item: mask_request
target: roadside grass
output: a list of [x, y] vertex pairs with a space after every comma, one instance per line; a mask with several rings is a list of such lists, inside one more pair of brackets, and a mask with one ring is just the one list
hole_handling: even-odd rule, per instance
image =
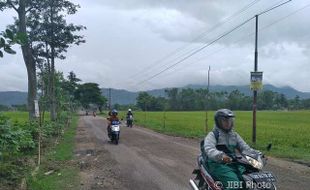
[[61, 189], [69, 190], [78, 189], [76, 188], [79, 184], [77, 179], [75, 178], [78, 174], [78, 170], [71, 166], [65, 165], [64, 164], [65, 169], [61, 169], [55, 173], [51, 174], [47, 176], [44, 176], [44, 173], [40, 172], [35, 180], [36, 181], [31, 181], [30, 188], [28, 189], [35, 190], [57, 190], [55, 189], [63, 190]]
[[[235, 125], [235, 130], [242, 136], [245, 141], [255, 148], [260, 149], [268, 155], [285, 158], [310, 162], [310, 111], [257, 111], [257, 122], [256, 145], [252, 144], [252, 111], [235, 111], [236, 116]], [[206, 134], [205, 129], [206, 112], [139, 112], [135, 112], [135, 124], [146, 127], [158, 132], [173, 135], [194, 138], [198, 138], [202, 139]], [[212, 131], [214, 124], [214, 111], [208, 111], [208, 131]], [[272, 148], [270, 152], [266, 152], [266, 148], [269, 143], [272, 143]], [[121, 112], [120, 116], [125, 118], [125, 112]]]
[[[64, 134], [56, 146], [46, 150], [45, 154], [42, 159], [42, 164], [41, 162], [40, 168], [37, 174], [33, 176], [28, 178], [30, 185], [29, 189], [34, 190], [44, 190], [67, 189], [65, 190], [76, 189], [79, 185], [79, 179], [78, 172], [79, 174], [79, 169], [76, 163], [74, 163], [73, 159], [74, 143], [74, 139], [76, 131], [78, 118], [77, 116], [73, 116], [72, 121], [70, 127], [66, 128]], [[45, 176], [45, 172], [54, 171], [50, 174]]]

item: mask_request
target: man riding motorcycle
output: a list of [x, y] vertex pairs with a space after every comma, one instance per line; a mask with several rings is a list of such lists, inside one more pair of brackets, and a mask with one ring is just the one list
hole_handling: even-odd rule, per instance
[[111, 125], [113, 121], [119, 121], [119, 119], [117, 115], [118, 115], [118, 113], [116, 109], [113, 109], [111, 112], [111, 114], [109, 118], [107, 118], [109, 122], [107, 128], [108, 135], [110, 138], [111, 132]]
[[133, 123], [133, 114], [131, 109], [129, 107], [126, 117], [127, 123], [127, 127], [132, 127]]
[[[240, 135], [233, 130], [234, 124], [234, 119], [235, 115], [231, 110], [225, 109], [219, 109], [215, 114], [214, 118], [215, 122], [215, 126], [212, 132], [211, 132], [205, 137], [204, 144], [204, 149], [207, 157], [207, 161], [206, 166], [208, 170], [212, 176], [216, 181], [220, 181], [223, 186], [223, 189], [228, 189], [230, 183], [238, 184], [242, 184], [243, 182], [242, 174], [245, 172], [245, 167], [241, 165], [236, 162], [232, 162], [232, 159], [238, 151], [241, 152], [245, 151], [262, 154], [260, 152], [251, 148], [240, 136]], [[227, 147], [232, 155], [227, 155], [226, 151], [220, 149], [220, 147]], [[240, 187], [244, 187], [244, 185]]]

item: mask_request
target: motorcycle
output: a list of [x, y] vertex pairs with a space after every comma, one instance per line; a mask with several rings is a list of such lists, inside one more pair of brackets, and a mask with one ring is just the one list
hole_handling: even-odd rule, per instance
[[[218, 145], [217, 149], [221, 150], [232, 158], [232, 162], [236, 162], [239, 164], [243, 165], [246, 169], [242, 176], [243, 178], [243, 182], [229, 183], [230, 188], [238, 189], [242, 187], [245, 187], [250, 190], [277, 190], [276, 184], [276, 179], [274, 175], [269, 171], [262, 170], [266, 163], [267, 159], [264, 156], [257, 153], [251, 153], [245, 151], [241, 153], [239, 152], [234, 155], [228, 149], [225, 145]], [[222, 190], [223, 186], [221, 182], [213, 179], [206, 166], [207, 160], [206, 155], [204, 151], [204, 140], [200, 144], [201, 154], [197, 158], [198, 168], [193, 170], [195, 177], [190, 179], [189, 182], [190, 185], [193, 190]]]
[[119, 143], [120, 129], [120, 121], [112, 121], [110, 129], [109, 139], [110, 137], [111, 142], [113, 142], [117, 145]]
[[129, 116], [127, 119], [127, 127], [128, 127], [132, 128], [133, 124], [133, 117], [134, 116], [130, 115]]

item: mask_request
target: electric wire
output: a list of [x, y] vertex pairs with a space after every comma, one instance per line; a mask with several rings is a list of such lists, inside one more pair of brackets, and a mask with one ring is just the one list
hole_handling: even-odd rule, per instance
[[214, 40], [198, 49], [186, 56], [172, 65], [171, 65], [158, 73], [136, 84], [141, 84], [156, 77], [157, 76], [171, 68], [186, 60], [194, 55], [199, 52], [213, 44], [224, 37], [231, 33], [235, 30], [239, 28], [254, 18], [253, 16], [242, 23], [232, 29], [224, 34], [220, 36]]
[[[235, 30], [239, 28], [251, 20], [258, 15], [254, 15], [256, 16], [250, 17], [250, 18], [239, 25], [233, 28], [233, 29], [226, 33], [222, 35], [216, 39], [196, 50], [191, 53], [180, 60], [159, 72], [144, 80], [136, 84], [138, 85], [143, 83], [154, 78], [164, 72], [184, 61], [191, 57], [197, 53], [221, 39], [229, 34]], [[267, 10], [260, 13], [258, 14], [260, 15], [264, 13], [268, 12], [291, 1], [292, 0], [288, 0], [290, 1], [287, 1], [278, 5], [274, 6]]]
[[[269, 28], [274, 25], [296, 14], [305, 9], [310, 7], [310, 3], [306, 5], [284, 16], [278, 19], [271, 23], [266, 25], [259, 29], [260, 32], [265, 30], [265, 29]], [[227, 47], [225, 47], [216, 50], [208, 54], [207, 55], [207, 56], [202, 57], [197, 60], [196, 61], [195, 63], [199, 62], [203, 60], [207, 57], [209, 57], [218, 53], [225, 49], [227, 49]], [[247, 33], [246, 37], [241, 38], [231, 43], [236, 43], [242, 41], [255, 34], [256, 33], [252, 32], [248, 34]], [[183, 68], [179, 68], [181, 69], [170, 71], [173, 72], [177, 72], [183, 70]], [[186, 65], [194, 64], [191, 62]], [[308, 34], [304, 36], [306, 36], [310, 35], [310, 34]]]
[[[212, 28], [202, 33], [196, 37], [187, 44], [184, 44], [186, 45], [180, 47], [168, 54], [156, 61], [146, 67], [142, 70], [129, 77], [132, 78], [133, 78], [137, 76], [142, 73], [142, 74], [146, 74], [145, 71], [149, 71], [153, 68], [159, 65], [156, 64], [163, 62], [168, 58], [186, 49], [192, 43], [199, 40], [204, 38], [205, 37], [210, 33], [221, 26], [225, 24], [231, 20], [235, 17], [244, 12], [260, 1], [262, 0], [255, 0], [253, 1], [228, 17], [222, 22], [220, 22], [212, 27]], [[191, 50], [184, 53], [180, 56], [171, 60], [173, 61], [195, 50], [193, 49], [191, 49]]]

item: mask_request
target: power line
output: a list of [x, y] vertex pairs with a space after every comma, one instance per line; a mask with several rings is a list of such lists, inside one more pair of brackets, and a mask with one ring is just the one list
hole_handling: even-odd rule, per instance
[[[282, 0], [281, 0], [279, 1], [271, 6], [272, 7], [258, 14], [259, 15], [263, 14], [272, 10], [289, 2], [290, 1], [292, 0], [287, 1], [283, 3], [280, 3], [284, 1]], [[180, 56], [175, 58], [176, 59], [174, 59], [170, 61], [174, 61], [182, 57], [183, 56], [185, 56], [190, 53], [196, 50], [196, 49], [196, 48], [189, 51], [186, 52]], [[251, 5], [249, 5], [250, 8], [253, 4]], [[254, 2], [254, 4], [257, 3], [258, 2]], [[247, 7], [243, 8], [246, 9], [246, 8]], [[242, 12], [241, 10], [243, 9], [239, 10]], [[221, 25], [221, 23], [218, 24]], [[215, 28], [217, 28], [216, 26]]]
[[[248, 22], [256, 16], [253, 16], [244, 22], [234, 28], [228, 32], [224, 34], [218, 38], [209, 43], [210, 44], [205, 45], [202, 47], [191, 53], [182, 59], [172, 65], [168, 67], [156, 74], [138, 83], [137, 84], [137, 85], [145, 82], [154, 78], [164, 72], [184, 61], [192, 56], [197, 53], [201, 51], [207, 47], [211, 45], [222, 38], [229, 34], [240, 27]], [[270, 11], [291, 1], [292, 0], [288, 0], [290, 1], [287, 1], [278, 5], [272, 7], [272, 8], [266, 10], [258, 14], [260, 15], [262, 14]], [[279, 20], [282, 20], [299, 11], [305, 8], [310, 5], [307, 5], [302, 8], [290, 14], [283, 18], [278, 20], [277, 22], [279, 22]], [[270, 26], [273, 25], [272, 23]]]
[[229, 34], [235, 30], [239, 28], [254, 18], [253, 16], [242, 23], [235, 27], [231, 30], [222, 35], [209, 43], [196, 50], [185, 57], [178, 61], [172, 65], [163, 70], [156, 74], [136, 84], [141, 84], [153, 78], [154, 78], [164, 72], [173, 67], [186, 60], [197, 53], [221, 39]]
[[[231, 20], [235, 17], [244, 12], [248, 9], [250, 8], [261, 0], [255, 0], [245, 6], [241, 9], [234, 13], [230, 16], [225, 19], [224, 20], [224, 21], [219, 23], [215, 25], [210, 29], [202, 33], [189, 42], [189, 44], [187, 44], [178, 48], [170, 53], [166, 55], [160, 59], [154, 62], [139, 72], [138, 72], [133, 75], [129, 77], [132, 78], [133, 78], [137, 76], [141, 73], [145, 74], [145, 71], [147, 71], [157, 66], [157, 64], [162, 62], [166, 60], [168, 58], [182, 51], [192, 43], [201, 39], [202, 39], [207, 36], [207, 34], [225, 24]], [[186, 52], [180, 56], [176, 58], [173, 59], [173, 61], [176, 59], [178, 59], [183, 56], [195, 50], [193, 49], [191, 50]]]
[[[289, 17], [294, 15], [303, 10], [310, 7], [310, 4], [308, 4], [290, 13], [289, 14], [282, 17], [267, 25], [266, 25], [259, 29], [259, 31], [263, 31], [268, 28], [275, 24], [276, 24], [284, 20]], [[200, 61], [207, 57], [209, 57], [220, 52], [221, 51], [227, 48], [228, 47], [223, 47], [225, 48], [221, 48], [214, 51], [201, 58], [200, 58], [195, 61]], [[255, 34], [252, 32], [248, 34], [247, 33], [246, 37], [241, 38], [235, 41], [232, 42], [235, 43], [236, 43], [245, 39]], [[173, 72], [181, 70], [180, 68], [179, 70], [176, 70]], [[304, 36], [306, 36], [310, 35], [310, 34], [308, 34]], [[191, 64], [193, 63], [188, 63]]]
[[310, 3], [308, 4], [307, 4], [304, 6], [298, 9], [283, 17], [282, 17], [279, 19], [263, 27], [261, 30], [263, 30], [270, 27], [271, 26], [277, 23], [282, 21], [287, 18], [305, 9], [310, 7]]
[[286, 1], [278, 5], [274, 6], [273, 7], [262, 12], [256, 15], [259, 16], [268, 12], [281, 6], [293, 0], [289, 0], [287, 1]]

